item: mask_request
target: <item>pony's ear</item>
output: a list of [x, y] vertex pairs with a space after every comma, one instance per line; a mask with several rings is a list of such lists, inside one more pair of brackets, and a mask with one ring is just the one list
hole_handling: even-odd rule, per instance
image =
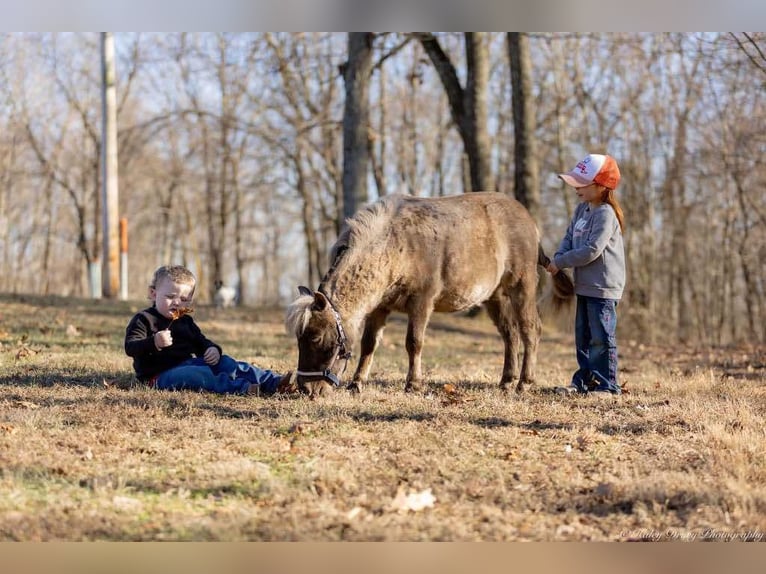
[[307, 287], [303, 286], [298, 286], [298, 289], [299, 295], [304, 296], [306, 295], [313, 296], [313, 291]]
[[312, 306], [312, 310], [317, 311], [322, 311], [326, 309], [329, 303], [325, 295], [320, 292], [313, 293], [314, 298], [314, 302]]

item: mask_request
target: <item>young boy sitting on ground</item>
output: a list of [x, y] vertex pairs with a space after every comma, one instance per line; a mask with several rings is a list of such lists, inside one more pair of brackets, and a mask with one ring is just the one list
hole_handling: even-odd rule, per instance
[[133, 359], [133, 366], [138, 379], [154, 388], [166, 390], [203, 390], [216, 393], [270, 395], [283, 388], [290, 387], [294, 377], [292, 372], [282, 375], [256, 367], [223, 354], [220, 346], [205, 337], [190, 314], [197, 278], [184, 266], [162, 266], [155, 271], [149, 290], [149, 298], [154, 302], [152, 306], [136, 314], [126, 328], [125, 353]]

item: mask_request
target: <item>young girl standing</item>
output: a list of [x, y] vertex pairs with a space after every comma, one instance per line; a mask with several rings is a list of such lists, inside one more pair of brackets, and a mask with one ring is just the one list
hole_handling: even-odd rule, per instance
[[557, 389], [561, 393], [621, 393], [617, 375], [618, 359], [616, 336], [616, 307], [622, 296], [626, 278], [623, 240], [624, 216], [614, 192], [620, 182], [620, 174], [616, 161], [609, 155], [589, 154], [570, 171], [558, 176], [568, 185], [574, 188], [581, 202], [577, 207], [563, 239], [547, 270], [551, 275], [565, 268], [573, 268], [576, 299], [575, 340], [578, 369], [574, 374], [570, 386]]

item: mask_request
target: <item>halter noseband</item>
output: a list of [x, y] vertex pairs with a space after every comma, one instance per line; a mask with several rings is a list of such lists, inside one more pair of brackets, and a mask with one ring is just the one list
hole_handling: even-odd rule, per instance
[[308, 371], [296, 370], [296, 374], [298, 378], [320, 378], [330, 383], [335, 387], [341, 387], [341, 382], [339, 377], [332, 372], [332, 368], [337, 360], [340, 359], [345, 361], [343, 368], [340, 372], [341, 376], [345, 371], [352, 352], [346, 348], [347, 338], [343, 328], [340, 315], [329, 296], [320, 287], [319, 291], [324, 295], [329, 304], [335, 320], [336, 328], [338, 339], [335, 345], [335, 349], [331, 360], [327, 367], [321, 371]]

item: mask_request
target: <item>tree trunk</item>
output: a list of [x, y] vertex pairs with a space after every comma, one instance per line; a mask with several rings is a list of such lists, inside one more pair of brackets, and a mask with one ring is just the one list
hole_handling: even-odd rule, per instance
[[374, 34], [366, 32], [360, 33], [348, 33], [348, 59], [345, 65], [344, 78], [346, 93], [343, 122], [343, 219], [351, 217], [361, 205], [369, 201], [367, 186], [367, 176], [369, 160], [369, 145], [368, 141], [369, 121], [369, 84], [372, 67], [372, 46]]
[[532, 94], [530, 49], [528, 36], [524, 33], [510, 32], [507, 37], [511, 76], [513, 117], [514, 121], [514, 163], [515, 167], [514, 186], [515, 197], [528, 209], [540, 227], [540, 192], [535, 134], [536, 124], [534, 99]]
[[471, 191], [494, 190], [494, 184], [491, 179], [489, 156], [489, 138], [487, 134], [487, 119], [486, 96], [489, 70], [487, 46], [482, 33], [465, 33], [467, 70], [465, 90], [460, 84], [456, 70], [449, 57], [443, 50], [437, 38], [432, 33], [419, 33], [417, 36], [423, 46], [438, 74], [446, 92], [453, 120], [457, 127], [463, 143], [469, 166], [470, 178], [470, 187]]

